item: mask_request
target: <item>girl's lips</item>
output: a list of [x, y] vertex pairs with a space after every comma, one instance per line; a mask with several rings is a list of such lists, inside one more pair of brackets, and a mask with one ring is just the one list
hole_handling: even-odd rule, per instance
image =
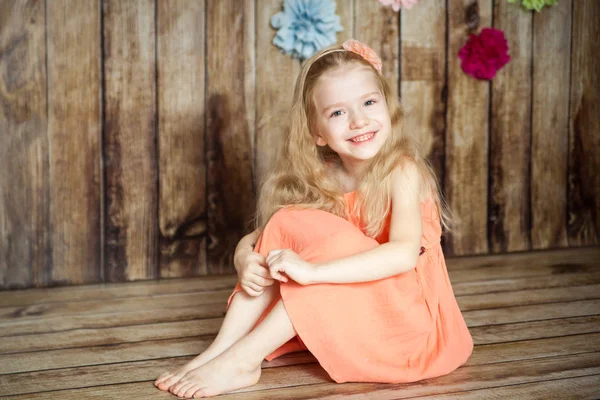
[[[360, 135], [359, 135], [347, 140], [351, 143], [357, 145], [371, 141], [375, 136], [377, 132], [378, 131], [372, 131], [374, 132], [370, 132]], [[361, 140], [355, 141], [355, 139], [359, 139]]]

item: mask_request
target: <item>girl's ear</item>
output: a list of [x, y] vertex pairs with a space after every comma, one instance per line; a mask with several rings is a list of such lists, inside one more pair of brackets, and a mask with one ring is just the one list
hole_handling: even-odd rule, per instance
[[317, 145], [322, 147], [323, 146], [327, 145], [327, 143], [323, 137], [318, 134], [316, 134], [314, 138]]

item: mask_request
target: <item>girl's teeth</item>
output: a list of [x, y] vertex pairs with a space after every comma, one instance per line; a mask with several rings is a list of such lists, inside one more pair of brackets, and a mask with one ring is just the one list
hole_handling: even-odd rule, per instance
[[371, 138], [374, 134], [373, 133], [369, 134], [363, 135], [353, 139], [350, 139], [350, 141], [355, 142], [360, 142], [365, 141]]

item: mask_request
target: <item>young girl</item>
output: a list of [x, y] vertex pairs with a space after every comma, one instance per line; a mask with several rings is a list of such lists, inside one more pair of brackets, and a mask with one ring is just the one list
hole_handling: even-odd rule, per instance
[[297, 80], [284, 146], [274, 167], [261, 189], [257, 215], [257, 230], [240, 241], [234, 257], [240, 280], [228, 302], [228, 310], [219, 333], [208, 349], [179, 370], [162, 374], [154, 383], [157, 387], [184, 398], [213, 396], [257, 383], [261, 374], [261, 362], [295, 351], [309, 350], [335, 382], [412, 382], [449, 373], [464, 363], [472, 353], [473, 343], [453, 294], [440, 244], [442, 226], [447, 226], [447, 214], [433, 172], [422, 156], [414, 139], [401, 130], [403, 115], [397, 98], [381, 72], [381, 62], [373, 50], [353, 39], [322, 51], [305, 62]]

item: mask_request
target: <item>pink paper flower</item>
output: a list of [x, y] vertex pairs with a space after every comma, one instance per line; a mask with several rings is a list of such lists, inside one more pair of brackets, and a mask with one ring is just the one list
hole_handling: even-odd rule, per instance
[[362, 43], [358, 41], [353, 39], [349, 39], [342, 44], [342, 46], [346, 51], [350, 51], [359, 55], [367, 61], [380, 73], [382, 72], [382, 61], [373, 49]]
[[479, 79], [485, 79], [489, 80], [493, 79], [497, 71], [510, 61], [510, 57], [508, 54], [508, 44], [502, 30], [491, 28], [484, 28], [479, 35], [471, 34], [468, 41], [460, 50], [458, 56], [462, 60], [461, 67], [465, 73]]
[[417, 3], [418, 0], [378, 0], [382, 5], [387, 6], [391, 6], [396, 12], [400, 10], [400, 8], [406, 8], [410, 9], [413, 5]]

